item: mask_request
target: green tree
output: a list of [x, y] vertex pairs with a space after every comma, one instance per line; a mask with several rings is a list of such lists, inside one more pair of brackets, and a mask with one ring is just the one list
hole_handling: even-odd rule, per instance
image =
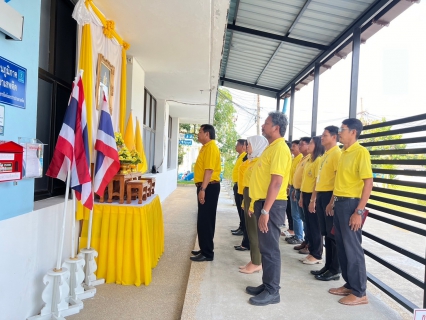
[[[402, 134], [396, 134], [394, 135], [389, 135], [377, 137], [372, 138], [362, 139], [362, 143], [373, 142], [394, 140], [398, 140], [402, 138]], [[390, 144], [392, 145], [378, 146], [372, 146], [366, 147], [369, 151], [386, 150], [406, 149], [406, 144]], [[372, 155], [371, 158], [373, 160], [390, 160], [401, 159], [401, 155]], [[387, 126], [363, 131], [363, 135], [381, 132], [386, 132], [391, 130], [392, 126]], [[393, 164], [372, 164], [372, 169], [377, 168], [390, 170], [394, 170], [398, 167]], [[383, 117], [382, 120], [369, 121], [364, 118], [360, 118], [364, 126], [370, 125], [387, 121]], [[391, 179], [395, 179], [396, 175], [390, 174], [385, 177]]]
[[[235, 120], [236, 112], [232, 102], [232, 95], [227, 89], [219, 89], [218, 98], [216, 103], [213, 123], [216, 133], [216, 139], [221, 153], [222, 161], [224, 161], [224, 177], [228, 179], [232, 178], [232, 171], [237, 155], [235, 148], [235, 143], [239, 137], [236, 128]], [[190, 133], [194, 134], [193, 139], [194, 141], [198, 142], [197, 135], [201, 124], [180, 124], [180, 133]], [[178, 163], [180, 164], [186, 152], [186, 148], [182, 146], [179, 146], [178, 153]]]
[[[395, 154], [393, 155], [372, 155], [371, 160], [402, 160], [425, 159], [425, 154]], [[403, 186], [391, 184], [388, 184], [381, 187], [422, 194], [426, 194], [426, 190], [420, 188]], [[395, 134], [393, 135], [389, 135], [372, 138], [362, 139], [361, 143], [384, 141], [397, 140], [402, 138], [402, 134]], [[395, 150], [406, 149], [406, 144], [389, 144], [391, 145], [379, 146], [374, 146], [366, 147], [369, 151], [382, 150]], [[397, 210], [403, 210], [411, 213], [418, 214], [420, 213], [413, 210], [373, 200], [370, 200], [371, 203], [376, 203], [385, 207]], [[393, 199], [403, 201], [409, 203], [414, 203], [422, 205], [426, 205], [426, 201], [400, 196], [392, 196]], [[397, 164], [372, 164], [373, 169], [376, 168], [391, 170], [399, 169]], [[370, 134], [380, 132], [386, 132], [391, 130], [392, 126], [386, 126], [380, 128], [372, 129], [363, 131], [363, 134]], [[369, 125], [383, 122], [387, 122], [385, 118], [381, 120], [371, 121], [361, 118], [363, 125]], [[386, 174], [383, 178], [391, 179], [395, 179], [397, 176], [393, 174]], [[373, 190], [373, 194], [384, 197], [390, 196]], [[421, 215], [425, 215], [422, 211]]]
[[232, 173], [233, 165], [237, 156], [235, 149], [235, 144], [239, 137], [236, 128], [235, 120], [236, 112], [232, 102], [232, 95], [227, 89], [217, 89], [219, 90], [214, 116], [213, 124], [216, 131], [216, 139], [218, 143], [224, 163], [224, 177], [228, 179], [232, 178]]

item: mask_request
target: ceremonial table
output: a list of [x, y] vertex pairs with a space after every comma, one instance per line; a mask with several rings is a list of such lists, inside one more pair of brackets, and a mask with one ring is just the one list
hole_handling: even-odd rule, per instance
[[[143, 174], [139, 172], [134, 172], [126, 174], [116, 174], [109, 183], [107, 187], [108, 193], [108, 198], [107, 202], [112, 203], [114, 195], [119, 197], [119, 204], [124, 204], [125, 186], [126, 181], [135, 180], [147, 180], [149, 184], [147, 197], [155, 192], [155, 178], [150, 177], [146, 177], [146, 178], [142, 176]], [[104, 197], [100, 197], [100, 202], [103, 203], [104, 201]], [[114, 182], [118, 183], [118, 187], [114, 188]]]
[[[98, 251], [96, 275], [98, 279], [104, 278], [107, 283], [111, 283], [140, 286], [142, 284], [149, 285], [152, 277], [152, 270], [156, 265], [164, 250], [164, 229], [161, 203], [158, 195], [154, 194], [140, 205], [137, 200], [133, 200], [131, 204], [119, 204], [99, 203], [95, 202], [93, 212], [93, 221], [91, 247]], [[80, 248], [86, 248], [88, 221], [84, 221], [80, 244]]]

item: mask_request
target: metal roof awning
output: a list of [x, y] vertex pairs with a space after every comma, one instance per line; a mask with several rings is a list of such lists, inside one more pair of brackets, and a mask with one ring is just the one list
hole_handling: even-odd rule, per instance
[[320, 74], [326, 71], [352, 51], [352, 36], [354, 28], [361, 28], [361, 39], [363, 43], [417, 1], [395, 0], [283, 0], [268, 1], [262, 0], [231, 0], [219, 81], [220, 85], [272, 97], [280, 97], [289, 96], [290, 85], [295, 84], [297, 90], [306, 85], [315, 78], [313, 74], [315, 63], [321, 63]]

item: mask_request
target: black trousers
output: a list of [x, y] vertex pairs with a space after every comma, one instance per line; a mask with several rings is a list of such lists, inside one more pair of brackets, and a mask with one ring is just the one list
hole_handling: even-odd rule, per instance
[[362, 246], [362, 232], [361, 228], [355, 232], [350, 229], [349, 224], [350, 217], [354, 212], [358, 205], [360, 199], [347, 199], [343, 201], [335, 201], [334, 214], [335, 237], [337, 246], [337, 250], [343, 278], [346, 282], [344, 286], [349, 289], [352, 289], [352, 293], [358, 297], [362, 297], [366, 295], [366, 286], [367, 280], [366, 271], [365, 258]]
[[[280, 234], [280, 226], [284, 224], [284, 218], [287, 202], [286, 200], [275, 200], [269, 212], [268, 231], [269, 232], [263, 233], [257, 228], [258, 234], [259, 247], [262, 257], [262, 266], [263, 272], [262, 281], [267, 291], [272, 294], [278, 292], [280, 288], [281, 260], [279, 244]], [[265, 201], [256, 201], [254, 204], [254, 213], [256, 217], [258, 221]]]
[[214, 259], [214, 245], [213, 240], [215, 232], [216, 214], [218, 199], [220, 191], [220, 183], [214, 184], [209, 184], [206, 189], [205, 194], [205, 203], [201, 204], [198, 200], [199, 186], [197, 189], [198, 215], [197, 220], [197, 226], [198, 240], [201, 252], [205, 257]]
[[[286, 210], [287, 219], [288, 219], [289, 230], [293, 230], [293, 221], [291, 209], [291, 205], [289, 204], [288, 203]], [[289, 197], [291, 196], [290, 194]]]
[[325, 238], [325, 249], [326, 253], [325, 258], [325, 268], [334, 274], [341, 273], [341, 270], [337, 253], [337, 250], [335, 238], [331, 231], [332, 230], [334, 217], [326, 215], [326, 207], [330, 202], [333, 192], [329, 191], [327, 192], [318, 192], [316, 200], [316, 212], [318, 217], [321, 233]]
[[308, 209], [311, 199], [312, 193], [308, 193], [302, 192], [303, 196], [303, 211], [304, 209], [306, 223], [305, 232], [309, 245], [309, 251], [312, 256], [317, 259], [322, 259], [323, 248], [323, 244], [322, 237], [318, 220], [318, 216], [317, 213], [310, 213]]
[[234, 183], [233, 190], [235, 202], [237, 209], [240, 222], [239, 223], [239, 227], [242, 231], [243, 230], [245, 229], [244, 216], [242, 208], [243, 195], [238, 194], [238, 184], [236, 183]]

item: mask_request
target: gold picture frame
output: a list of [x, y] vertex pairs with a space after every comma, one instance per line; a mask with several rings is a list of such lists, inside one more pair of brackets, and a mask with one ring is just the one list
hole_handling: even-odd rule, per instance
[[101, 110], [102, 103], [101, 88], [101, 83], [107, 88], [108, 92], [108, 97], [109, 111], [112, 115], [112, 97], [114, 93], [114, 78], [115, 68], [102, 54], [98, 54], [97, 68], [96, 75], [96, 106], [97, 110]]

